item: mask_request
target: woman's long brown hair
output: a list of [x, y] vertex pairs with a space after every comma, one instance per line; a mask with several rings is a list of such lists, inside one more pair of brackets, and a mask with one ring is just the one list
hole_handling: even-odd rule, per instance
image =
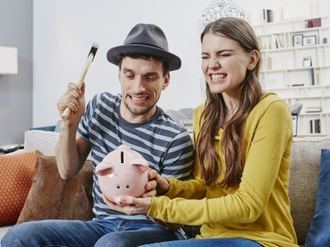
[[[245, 156], [242, 146], [244, 124], [249, 114], [260, 99], [262, 95], [262, 91], [258, 77], [260, 69], [260, 59], [253, 70], [247, 70], [246, 76], [240, 87], [238, 109], [229, 121], [225, 123], [227, 112], [226, 106], [223, 97], [221, 93], [217, 94], [211, 93], [208, 85], [206, 82], [206, 98], [205, 107], [200, 120], [201, 128], [197, 140], [197, 155], [199, 162], [202, 176], [208, 185], [216, 182], [221, 173], [221, 167], [224, 165], [221, 160], [216, 148], [216, 136], [222, 126], [225, 126], [220, 145], [224, 153], [226, 169], [226, 173], [223, 180], [219, 182], [218, 186], [229, 187], [236, 185], [240, 182], [245, 162]], [[258, 40], [253, 30], [248, 23], [241, 19], [228, 17], [219, 19], [207, 25], [201, 35], [201, 42], [206, 33], [221, 34], [225, 35], [229, 38], [238, 42], [245, 52], [250, 52], [254, 50], [260, 51]]]

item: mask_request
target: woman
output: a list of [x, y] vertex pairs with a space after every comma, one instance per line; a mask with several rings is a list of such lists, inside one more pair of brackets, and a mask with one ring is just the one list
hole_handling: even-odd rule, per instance
[[157, 197], [141, 198], [124, 197], [126, 207], [120, 208], [108, 202], [111, 207], [128, 214], [145, 213], [161, 221], [191, 225], [202, 225], [200, 234], [194, 239], [166, 242], [147, 246], [246, 246], [298, 246], [291, 215], [288, 194], [288, 184], [292, 137], [292, 119], [288, 105], [273, 93], [266, 93], [262, 91], [258, 78], [260, 67], [260, 52], [257, 39], [250, 25], [243, 20], [235, 18], [221, 18], [207, 25], [201, 35], [202, 49], [202, 69], [206, 83], [206, 102], [196, 108], [194, 114], [194, 137], [196, 152], [195, 179], [189, 181], [167, 180], [157, 175]]

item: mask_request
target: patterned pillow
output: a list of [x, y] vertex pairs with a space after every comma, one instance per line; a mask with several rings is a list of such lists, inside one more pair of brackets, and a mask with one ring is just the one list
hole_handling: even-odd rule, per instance
[[39, 151], [32, 151], [28, 152], [23, 152], [15, 153], [4, 155], [0, 155], [0, 225], [7, 225], [12, 224], [16, 222], [23, 207], [32, 183], [32, 175], [35, 168], [36, 160], [36, 153]]
[[47, 219], [88, 220], [92, 219], [94, 215], [92, 211], [92, 207], [93, 203], [92, 198], [93, 172], [93, 166], [91, 161], [87, 160], [82, 168], [77, 175], [72, 178], [65, 180], [61, 178], [58, 172], [55, 156], [47, 156], [40, 153], [37, 156], [36, 161], [36, 165], [33, 177], [31, 188], [28, 194], [23, 208], [17, 221], [18, 224], [28, 221], [41, 220]]

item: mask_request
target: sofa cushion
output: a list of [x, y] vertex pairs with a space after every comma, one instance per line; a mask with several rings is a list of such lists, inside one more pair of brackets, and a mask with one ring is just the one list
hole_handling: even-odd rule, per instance
[[289, 192], [291, 206], [291, 210], [294, 226], [296, 231], [299, 244], [304, 244], [313, 216], [315, 209], [317, 187], [319, 174], [320, 158], [321, 149], [330, 148], [330, 136], [324, 137], [316, 137], [294, 138], [292, 145], [292, 159], [290, 171]]
[[92, 185], [93, 181], [92, 177], [93, 169], [92, 162], [89, 160], [86, 161], [84, 166], [76, 176], [70, 179], [64, 180], [61, 178], [58, 172], [55, 156], [46, 156], [39, 152], [36, 158], [36, 167], [31, 188], [26, 199], [26, 201], [18, 219], [17, 224], [28, 221], [47, 219], [69, 219], [88, 220], [93, 218], [92, 207]]
[[330, 187], [330, 150], [322, 149], [321, 154], [320, 173], [318, 187], [316, 202], [316, 208], [314, 216], [307, 237], [305, 245], [311, 247], [316, 246], [314, 247], [330, 246], [330, 199], [329, 195]]
[[16, 222], [23, 207], [26, 198], [30, 188], [32, 181], [32, 176], [36, 161], [36, 154], [35, 150], [30, 152], [22, 152], [9, 154], [0, 156], [0, 225], [5, 225], [12, 224]]

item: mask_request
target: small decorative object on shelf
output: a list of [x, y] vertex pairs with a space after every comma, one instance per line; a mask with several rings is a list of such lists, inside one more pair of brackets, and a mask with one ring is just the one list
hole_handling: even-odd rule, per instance
[[320, 106], [307, 106], [305, 111], [307, 112], [305, 113], [315, 113], [322, 112], [322, 107]]
[[311, 56], [306, 56], [308, 57], [304, 57], [303, 62], [303, 67], [311, 67], [312, 65], [312, 60]]
[[269, 23], [274, 21], [273, 16], [273, 10], [267, 9], [263, 9], [263, 21]]
[[322, 26], [322, 22], [321, 18], [315, 18], [313, 19], [309, 19], [305, 20], [305, 27], [308, 28], [320, 27]]
[[292, 114], [293, 128], [293, 136], [297, 136], [298, 122], [298, 115], [296, 114]]
[[316, 35], [311, 35], [307, 36], [303, 36], [303, 46], [314, 45], [316, 45], [317, 41], [316, 43]]
[[301, 34], [296, 34], [298, 35], [293, 35], [292, 40], [293, 38], [293, 42], [292, 46], [295, 47], [302, 46], [303, 42], [303, 35]]

